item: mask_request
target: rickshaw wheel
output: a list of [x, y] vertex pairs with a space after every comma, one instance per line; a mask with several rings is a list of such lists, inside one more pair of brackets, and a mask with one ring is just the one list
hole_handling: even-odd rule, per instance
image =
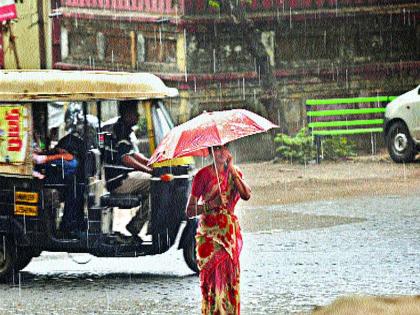
[[9, 240], [7, 236], [0, 236], [0, 281], [9, 281], [12, 277], [15, 271], [16, 253], [15, 249], [15, 245]]
[[184, 259], [189, 268], [196, 273], [199, 273], [199, 271], [197, 263], [196, 251], [195, 247], [196, 243], [195, 241], [195, 237], [191, 237], [193, 239], [188, 241], [183, 249], [183, 253]]

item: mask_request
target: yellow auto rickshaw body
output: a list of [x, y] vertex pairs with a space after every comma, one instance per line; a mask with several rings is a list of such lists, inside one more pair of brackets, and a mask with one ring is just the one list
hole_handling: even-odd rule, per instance
[[[108, 133], [101, 124], [101, 113], [105, 106], [117, 106], [118, 101], [137, 100], [142, 104], [149, 151], [150, 155], [173, 124], [163, 103], [165, 99], [179, 95], [177, 89], [168, 87], [155, 75], [148, 73], [133, 73], [97, 71], [21, 70], [0, 72], [0, 281], [7, 279], [26, 266], [32, 258], [44, 251], [75, 252], [85, 252], [100, 257], [132, 257], [159, 254], [168, 250], [174, 243], [182, 222], [186, 220], [185, 208], [191, 183], [191, 167], [193, 160], [190, 156], [153, 165], [149, 195], [115, 195], [103, 188], [107, 170], [106, 153], [105, 141], [101, 144], [100, 137]], [[61, 163], [62, 175], [41, 177], [34, 168], [33, 157], [35, 149], [40, 149], [43, 140], [46, 149], [50, 148], [46, 135], [51, 136], [48, 123], [50, 105], [54, 105], [62, 115], [66, 107], [76, 103], [82, 106], [85, 136], [87, 130], [88, 116], [94, 114], [99, 126], [95, 132], [97, 142], [91, 147], [85, 139], [79, 140], [84, 143], [77, 175], [73, 175], [71, 185], [64, 174], [64, 162]], [[130, 209], [145, 206], [149, 213], [150, 240], [139, 242], [135, 235], [128, 240], [113, 230], [112, 218], [114, 209]], [[59, 228], [61, 210], [70, 204], [65, 197], [69, 187], [73, 187], [75, 199], [83, 203], [75, 208], [83, 210], [83, 225], [76, 239], [61, 235]], [[179, 247], [183, 249], [188, 266], [197, 272], [194, 248], [194, 238], [197, 221], [189, 221], [180, 238]], [[39, 127], [46, 138], [39, 141]], [[157, 125], [166, 118], [165, 128]]]

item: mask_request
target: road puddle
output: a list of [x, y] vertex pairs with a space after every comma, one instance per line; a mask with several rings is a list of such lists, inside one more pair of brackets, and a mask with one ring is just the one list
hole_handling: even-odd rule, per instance
[[276, 210], [272, 210], [267, 207], [269, 209], [261, 208], [243, 208], [238, 211], [238, 216], [240, 221], [241, 227], [244, 232], [267, 232], [284, 231], [303, 230], [319, 228], [325, 228], [338, 225], [364, 222], [367, 219], [350, 217], [327, 215], [317, 215]]

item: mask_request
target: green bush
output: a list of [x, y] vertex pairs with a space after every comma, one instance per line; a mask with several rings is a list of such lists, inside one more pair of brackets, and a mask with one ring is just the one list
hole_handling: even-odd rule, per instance
[[286, 134], [280, 133], [276, 135], [274, 140], [277, 146], [276, 149], [277, 156], [281, 159], [287, 160], [293, 162], [305, 163], [308, 161], [315, 159], [316, 153], [316, 149], [313, 144], [313, 140], [312, 136], [308, 135], [307, 128], [303, 128], [293, 137]]
[[323, 138], [322, 141], [323, 154], [323, 158], [327, 160], [335, 160], [346, 157], [356, 156], [356, 146], [354, 142], [350, 141], [345, 137], [339, 137], [335, 137], [327, 138]]
[[[316, 159], [316, 147], [313, 138], [309, 133], [307, 128], [302, 128], [295, 136], [291, 136], [280, 133], [276, 135], [274, 140], [276, 144], [276, 152], [278, 158], [292, 162], [297, 162], [303, 164]], [[331, 137], [329, 138], [322, 138], [322, 144], [323, 158], [327, 160], [336, 160], [344, 157], [355, 156], [355, 144], [347, 139], [346, 137]]]

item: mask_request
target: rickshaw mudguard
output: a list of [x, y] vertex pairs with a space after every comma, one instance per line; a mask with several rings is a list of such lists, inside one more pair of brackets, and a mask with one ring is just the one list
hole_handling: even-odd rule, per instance
[[[152, 211], [151, 220], [152, 223], [151, 228], [153, 239], [157, 241], [153, 243], [155, 244], [157, 252], [161, 252], [165, 251], [175, 244], [176, 237], [178, 234], [182, 221], [185, 221], [185, 205], [187, 204], [189, 192], [191, 184], [191, 179], [188, 174], [189, 166], [177, 166], [173, 167], [164, 167], [154, 168], [150, 187], [151, 197], [151, 207]], [[164, 181], [165, 176], [174, 176], [173, 180]]]
[[31, 245], [31, 241], [27, 233], [25, 233], [25, 229], [22, 223], [17, 220], [13, 218], [11, 218], [10, 222], [11, 226], [11, 230], [13, 231], [14, 238], [17, 245], [22, 246], [27, 246]]
[[178, 249], [181, 249], [185, 247], [190, 239], [195, 237], [196, 232], [198, 225], [199, 219], [196, 217], [192, 218], [189, 218], [181, 236], [178, 247]]

